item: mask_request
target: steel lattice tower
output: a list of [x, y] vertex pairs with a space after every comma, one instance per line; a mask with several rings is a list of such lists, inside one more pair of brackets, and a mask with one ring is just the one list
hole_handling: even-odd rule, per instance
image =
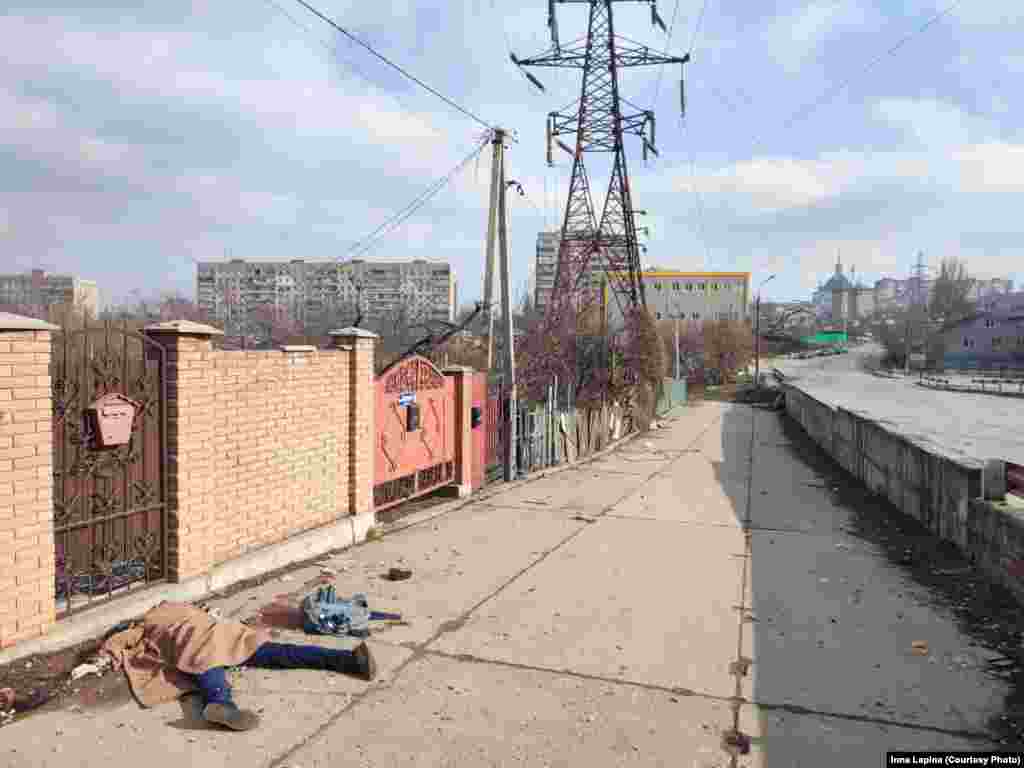
[[[665, 25], [657, 14], [655, 0], [549, 0], [549, 24], [553, 47], [539, 56], [519, 60], [513, 53], [512, 61], [522, 67], [576, 68], [582, 70], [581, 96], [574, 111], [548, 113], [548, 164], [552, 166], [551, 139], [574, 158], [562, 229], [554, 288], [545, 320], [548, 327], [556, 327], [571, 312], [580, 313], [598, 299], [602, 278], [607, 279], [608, 291], [617, 303], [623, 317], [633, 309], [646, 304], [641, 276], [639, 249], [623, 138], [627, 133], [641, 137], [645, 159], [649, 150], [656, 155], [653, 111], [625, 112], [618, 81], [619, 70], [628, 67], [686, 63], [690, 57], [665, 56], [615, 35], [612, 4], [619, 2], [642, 2], [651, 6], [652, 23], [664, 29]], [[589, 4], [588, 32], [582, 42], [564, 48], [559, 44], [554, 3]], [[590, 152], [613, 153], [612, 169], [604, 208], [598, 223], [583, 155]], [[575, 148], [571, 148], [555, 137], [575, 133]], [[525, 73], [528, 79], [543, 90], [543, 85], [531, 74]], [[681, 108], [684, 98], [680, 79]]]

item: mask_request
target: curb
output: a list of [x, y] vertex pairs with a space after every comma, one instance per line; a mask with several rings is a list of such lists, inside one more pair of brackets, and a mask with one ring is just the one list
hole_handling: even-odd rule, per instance
[[[508, 482], [499, 481], [484, 487], [467, 498], [434, 507], [418, 515], [410, 515], [388, 526], [383, 526], [385, 536], [416, 526], [478, 502], [489, 500], [505, 491], [520, 487], [539, 479], [585, 465], [605, 455], [640, 436], [641, 432], [634, 430], [584, 458], [535, 471]], [[672, 408], [661, 418], [665, 418], [678, 408], [684, 407], [686, 402]]]
[[[0, 650], [0, 665], [6, 665], [31, 656], [54, 653], [103, 636], [111, 628], [125, 621], [137, 619], [163, 601], [194, 602], [206, 599], [234, 585], [320, 557], [335, 551], [348, 549], [367, 543], [367, 532], [374, 527], [381, 529], [384, 536], [388, 536], [542, 478], [587, 464], [630, 442], [642, 433], [635, 430], [584, 458], [536, 471], [509, 483], [502, 482], [487, 486], [468, 497], [437, 505], [419, 514], [413, 514], [392, 524], [378, 525], [372, 512], [343, 518], [335, 523], [298, 534], [282, 542], [264, 547], [213, 567], [209, 572], [180, 583], [165, 584], [142, 590], [137, 594], [120, 597], [60, 620], [47, 635], [22, 642], [8, 649]], [[661, 418], [666, 418], [685, 403], [671, 409]]]
[[163, 601], [194, 602], [211, 596], [232, 586], [313, 558], [320, 557], [333, 550], [347, 549], [366, 540], [367, 531], [374, 525], [373, 512], [342, 518], [335, 523], [298, 534], [284, 541], [252, 551], [230, 561], [216, 565], [209, 572], [178, 583], [163, 584], [105, 602], [59, 621], [48, 635], [19, 643], [11, 648], [0, 651], [0, 666], [29, 656], [57, 652], [101, 636], [112, 627], [124, 621], [136, 619]]
[[931, 390], [952, 392], [968, 394], [981, 394], [1014, 398], [1024, 398], [1024, 393], [1003, 392], [976, 388], [961, 388], [955, 385], [934, 385], [919, 381], [917, 385]]

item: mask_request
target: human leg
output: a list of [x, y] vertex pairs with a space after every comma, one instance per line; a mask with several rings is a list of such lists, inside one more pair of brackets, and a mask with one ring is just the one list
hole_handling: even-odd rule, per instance
[[365, 643], [361, 643], [354, 650], [332, 649], [314, 645], [302, 645], [268, 642], [261, 645], [254, 655], [245, 664], [249, 666], [283, 669], [293, 668], [324, 669], [353, 674], [367, 680], [372, 680], [376, 673], [376, 666], [373, 657]]
[[250, 730], [259, 724], [259, 717], [250, 711], [239, 709], [233, 701], [232, 694], [224, 667], [214, 667], [196, 676], [198, 685], [204, 700], [203, 716], [205, 720], [239, 731]]

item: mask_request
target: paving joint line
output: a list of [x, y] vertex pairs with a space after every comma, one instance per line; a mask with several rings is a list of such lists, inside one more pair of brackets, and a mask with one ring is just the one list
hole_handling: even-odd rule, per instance
[[[466, 653], [452, 653], [428, 648], [423, 655], [460, 662], [496, 666], [561, 676], [675, 696], [682, 696], [723, 703], [734, 703], [737, 698], [674, 686], [670, 686], [576, 671], [569, 669], [559, 669], [499, 659], [488, 658]], [[861, 714], [825, 711], [795, 704], [766, 702], [743, 699], [740, 703], [768, 711], [784, 711], [791, 714], [823, 717], [842, 720], [857, 721], [906, 729], [933, 732], [975, 740], [992, 741], [987, 733], [965, 729], [957, 729]]]
[[[442, 635], [462, 628], [473, 613], [489, 601], [500, 594], [513, 583], [586, 530], [590, 526], [584, 525], [574, 531], [461, 614], [458, 618], [442, 623], [427, 640], [411, 648], [409, 657], [397, 665], [390, 679], [376, 686], [372, 685], [354, 694], [348, 704], [332, 715], [312, 733], [268, 762], [269, 768], [283, 768], [293, 755], [319, 737], [345, 715], [374, 693], [392, 687], [404, 671], [413, 663], [425, 657], [430, 645], [438, 640]], [[637, 489], [628, 492], [621, 498], [604, 508], [604, 513], [628, 499]], [[718, 416], [705, 426], [691, 444], [702, 437], [713, 425], [722, 419]], [[419, 521], [397, 530], [404, 530], [427, 521]], [[460, 509], [472, 502], [467, 502], [441, 514]], [[540, 474], [535, 478], [526, 479], [527, 483], [545, 476]]]
[[742, 522], [735, 523], [723, 523], [707, 522], [696, 520], [675, 520], [631, 514], [622, 514], [608, 513], [603, 516], [614, 519], [642, 521], [647, 522], [658, 522], [677, 525], [730, 528], [742, 532], [748, 530], [755, 533], [770, 533], [791, 534], [811, 536], [830, 536], [836, 533], [842, 533], [842, 529], [829, 529], [825, 531], [818, 531], [793, 528], [785, 528], [751, 525], [749, 529], [742, 527]]

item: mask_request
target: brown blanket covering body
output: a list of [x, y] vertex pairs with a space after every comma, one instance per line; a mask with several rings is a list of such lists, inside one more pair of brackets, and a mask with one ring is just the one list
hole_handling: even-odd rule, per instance
[[199, 689], [193, 677], [215, 667], [240, 665], [250, 658], [262, 644], [271, 639], [266, 630], [256, 630], [236, 621], [217, 621], [203, 610], [186, 603], [163, 602], [146, 613], [140, 625], [111, 636], [100, 650], [111, 657], [124, 670], [134, 695], [142, 706], [151, 707]]

